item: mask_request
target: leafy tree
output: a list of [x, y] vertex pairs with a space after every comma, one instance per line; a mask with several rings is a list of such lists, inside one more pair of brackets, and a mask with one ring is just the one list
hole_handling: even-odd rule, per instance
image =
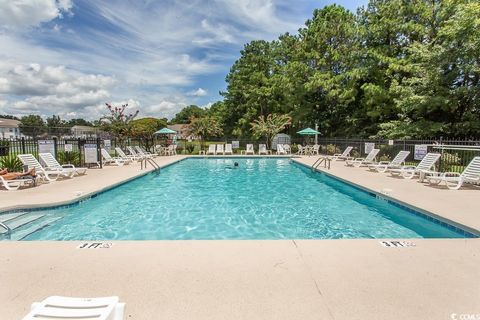
[[20, 120], [18, 117], [10, 115], [0, 115], [0, 118], [7, 119], [16, 120]]
[[67, 125], [71, 127], [76, 125], [85, 126], [93, 126], [93, 124], [91, 122], [81, 118], [76, 118], [74, 119], [70, 119], [67, 123]]
[[190, 134], [200, 139], [200, 144], [202, 148], [204, 145], [204, 139], [206, 138], [219, 136], [223, 134], [223, 131], [219, 122], [217, 118], [209, 116], [205, 116], [200, 118], [191, 118], [190, 123], [188, 129]]
[[161, 128], [166, 126], [167, 122], [163, 119], [151, 118], [143, 118], [141, 119], [137, 119], [130, 122], [130, 128], [131, 136], [140, 140], [143, 146], [148, 150], [153, 146], [154, 140], [154, 133]]
[[188, 124], [191, 118], [198, 118], [202, 117], [207, 114], [206, 113], [205, 109], [203, 109], [195, 105], [189, 105], [176, 114], [175, 116], [171, 121], [172, 124]]
[[67, 133], [71, 131], [67, 125], [66, 121], [61, 119], [60, 116], [52, 115], [53, 116], [47, 118], [46, 120], [46, 124], [50, 135], [62, 135]]
[[120, 107], [117, 106], [115, 107], [108, 103], [106, 103], [109, 114], [105, 116], [100, 119], [102, 126], [101, 126], [103, 130], [110, 133], [119, 140], [120, 145], [123, 145], [125, 140], [131, 134], [130, 127], [130, 122], [138, 115], [139, 111], [138, 109], [135, 113], [126, 114], [125, 110], [128, 106], [128, 104], [121, 105]]
[[46, 132], [46, 124], [44, 120], [38, 115], [27, 115], [29, 116], [24, 116], [19, 120], [21, 121], [19, 125], [20, 130], [24, 135], [36, 138], [37, 136]]
[[292, 120], [290, 116], [286, 114], [269, 114], [266, 118], [262, 115], [256, 120], [251, 123], [251, 129], [255, 137], [265, 137], [266, 139], [267, 148], [269, 148], [271, 142], [274, 136], [285, 129], [289, 124], [290, 126]]

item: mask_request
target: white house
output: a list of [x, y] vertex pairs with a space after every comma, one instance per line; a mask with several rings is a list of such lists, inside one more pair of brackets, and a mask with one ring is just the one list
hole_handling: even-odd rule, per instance
[[20, 138], [21, 136], [20, 130], [19, 127], [20, 121], [16, 120], [0, 118], [0, 138], [5, 139]]

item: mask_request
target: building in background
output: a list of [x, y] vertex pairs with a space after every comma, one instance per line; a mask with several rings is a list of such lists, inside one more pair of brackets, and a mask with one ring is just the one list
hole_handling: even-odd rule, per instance
[[99, 129], [94, 127], [88, 126], [87, 126], [76, 125], [71, 128], [71, 133], [73, 137], [77, 138], [81, 138], [92, 137], [92, 136], [96, 137], [96, 136], [99, 131]]
[[20, 121], [17, 120], [0, 118], [0, 138], [5, 139], [19, 138], [23, 135], [21, 135], [19, 127]]

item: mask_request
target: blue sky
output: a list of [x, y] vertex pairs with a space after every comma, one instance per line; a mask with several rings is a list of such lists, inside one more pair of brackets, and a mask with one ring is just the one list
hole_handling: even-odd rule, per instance
[[183, 107], [189, 104], [205, 106], [222, 98], [217, 93], [225, 88], [225, 77], [244, 44], [252, 40], [261, 39], [271, 40], [286, 32], [295, 33], [312, 14], [313, 9], [334, 3], [342, 5], [353, 11], [362, 5], [366, 5], [367, 0], [348, 1], [308, 0], [182, 0], [144, 1], [56, 0], [38, 0], [20, 1], [0, 1], [0, 103], [0, 114], [14, 114], [19, 116], [32, 113], [47, 116], [58, 114], [65, 118], [82, 117], [88, 119], [97, 119], [105, 112], [104, 102], [123, 103], [128, 102], [132, 110], [139, 109], [141, 116], [171, 117]]

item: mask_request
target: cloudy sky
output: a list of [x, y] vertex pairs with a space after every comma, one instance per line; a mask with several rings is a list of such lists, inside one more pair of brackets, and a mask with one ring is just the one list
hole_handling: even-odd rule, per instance
[[358, 6], [367, 4], [367, 0], [145, 0], [108, 0], [0, 0], [0, 113], [17, 115], [34, 114], [45, 116], [56, 114], [64, 118], [81, 117], [92, 120], [105, 113], [104, 102], [128, 102], [132, 109], [139, 109], [141, 116], [171, 117], [185, 105], [194, 104], [205, 106], [220, 99], [219, 92], [225, 88], [225, 77], [244, 44], [255, 39], [271, 40], [286, 32], [296, 32], [311, 15], [313, 9], [336, 2], [354, 11]]

